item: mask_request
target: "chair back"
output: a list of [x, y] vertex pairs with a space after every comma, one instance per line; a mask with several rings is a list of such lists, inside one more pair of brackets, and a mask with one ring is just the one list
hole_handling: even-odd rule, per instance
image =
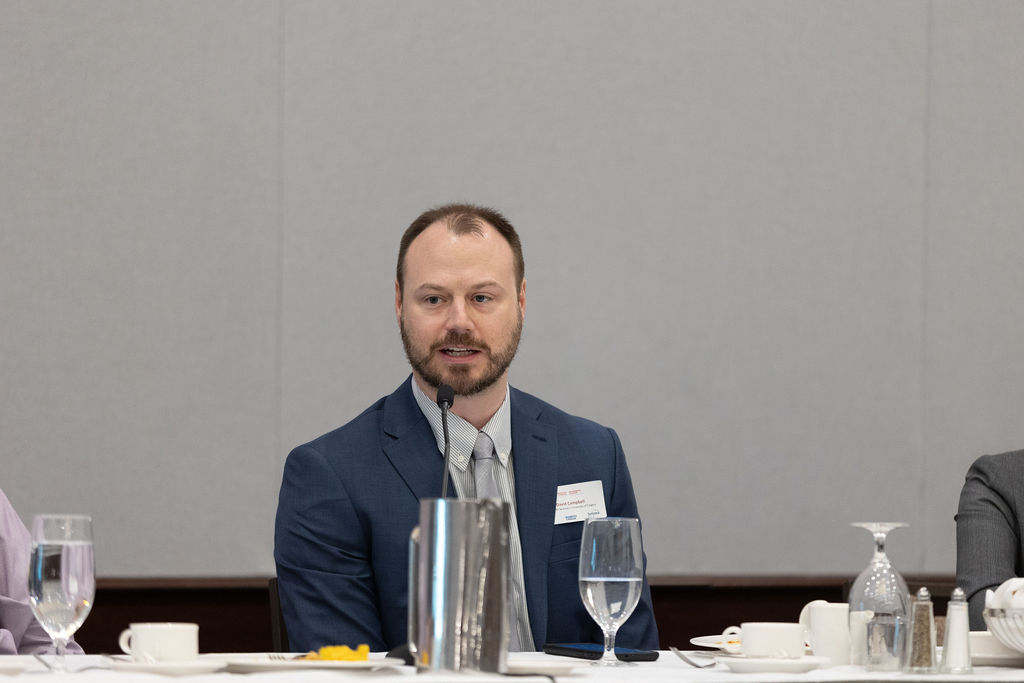
[[277, 577], [272, 577], [268, 582], [272, 643], [274, 652], [290, 652], [290, 647], [288, 639], [286, 626], [282, 611]]

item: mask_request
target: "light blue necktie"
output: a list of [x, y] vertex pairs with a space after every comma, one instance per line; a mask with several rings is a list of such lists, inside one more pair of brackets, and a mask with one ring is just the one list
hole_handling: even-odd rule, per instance
[[473, 449], [474, 471], [477, 498], [494, 498], [501, 499], [500, 493], [494, 473], [495, 460], [494, 455], [494, 449], [492, 441], [486, 433], [481, 431], [478, 435]]
[[[474, 471], [477, 498], [495, 498], [501, 501], [501, 496], [494, 473], [495, 463], [493, 442], [487, 434], [481, 431], [478, 435], [473, 449]], [[522, 650], [518, 624], [518, 616], [515, 609], [516, 602], [510, 594], [508, 610], [510, 639], [509, 637], [509, 652], [517, 652]], [[515, 590], [515, 582], [509, 581], [510, 592]]]

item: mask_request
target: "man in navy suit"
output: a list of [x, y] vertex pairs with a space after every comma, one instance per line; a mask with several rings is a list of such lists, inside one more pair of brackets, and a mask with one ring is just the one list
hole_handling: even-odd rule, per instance
[[[406, 231], [399, 246], [394, 310], [413, 374], [394, 393], [376, 402], [351, 422], [290, 452], [285, 467], [276, 520], [275, 553], [280, 593], [291, 649], [301, 651], [332, 644], [368, 644], [375, 652], [406, 643], [409, 534], [418, 521], [420, 499], [440, 496], [443, 465], [440, 411], [435, 402], [438, 384], [451, 384], [456, 394], [450, 421], [452, 463], [448, 473], [459, 497], [476, 497], [483, 457], [493, 489], [510, 505], [510, 624], [512, 649], [538, 650], [546, 643], [603, 642], [602, 632], [582, 606], [577, 578], [582, 521], [555, 512], [558, 492], [588, 496], [587, 505], [603, 507], [607, 516], [639, 516], [622, 447], [614, 430], [566, 413], [508, 385], [508, 370], [519, 342], [526, 305], [523, 253], [516, 231], [498, 211], [470, 205], [449, 205], [423, 213]], [[646, 577], [639, 605], [617, 634], [617, 646], [657, 649], [658, 637]]]

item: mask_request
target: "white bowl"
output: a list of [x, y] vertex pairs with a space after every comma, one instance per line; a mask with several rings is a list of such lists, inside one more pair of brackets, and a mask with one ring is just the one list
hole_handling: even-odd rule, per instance
[[1024, 609], [1019, 608], [1011, 609], [985, 608], [983, 612], [983, 617], [988, 629], [996, 639], [1005, 646], [1018, 653], [1024, 653]]

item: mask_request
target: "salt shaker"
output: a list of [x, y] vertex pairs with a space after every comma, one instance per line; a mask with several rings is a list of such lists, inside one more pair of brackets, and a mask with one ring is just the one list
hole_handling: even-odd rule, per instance
[[957, 586], [953, 591], [947, 607], [946, 627], [941, 669], [942, 673], [961, 674], [971, 673], [972, 669], [969, 640], [969, 632], [968, 609], [964, 591]]
[[921, 587], [912, 603], [910, 639], [905, 670], [910, 673], [933, 673], [937, 671], [935, 651], [935, 631], [933, 605], [929, 591], [926, 587]]

